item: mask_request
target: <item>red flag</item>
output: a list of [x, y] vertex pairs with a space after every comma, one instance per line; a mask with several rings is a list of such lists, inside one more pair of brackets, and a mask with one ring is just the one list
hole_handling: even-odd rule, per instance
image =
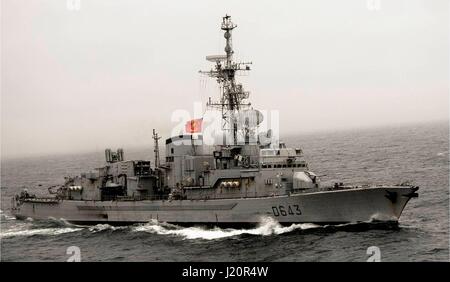
[[202, 118], [200, 119], [194, 119], [187, 122], [185, 126], [185, 131], [188, 133], [197, 133], [202, 131]]

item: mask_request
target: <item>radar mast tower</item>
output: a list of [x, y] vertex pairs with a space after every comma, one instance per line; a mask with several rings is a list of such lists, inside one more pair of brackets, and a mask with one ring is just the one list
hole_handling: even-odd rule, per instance
[[155, 166], [156, 168], [160, 166], [159, 146], [159, 144], [158, 140], [162, 138], [160, 137], [159, 137], [157, 132], [153, 128], [153, 135], [152, 137], [154, 141], [154, 148], [155, 162]]
[[215, 67], [209, 71], [200, 71], [200, 73], [205, 74], [211, 77], [216, 78], [217, 82], [220, 86], [220, 100], [213, 102], [210, 97], [207, 106], [211, 108], [217, 108], [221, 110], [222, 114], [222, 129], [231, 133], [233, 145], [237, 145], [238, 131], [238, 115], [240, 110], [249, 108], [251, 104], [244, 101], [249, 98], [249, 92], [244, 91], [242, 84], [236, 82], [235, 75], [237, 71], [249, 71], [251, 62], [241, 62], [237, 63], [233, 61], [232, 34], [233, 29], [237, 27], [231, 20], [231, 16], [227, 15], [222, 18], [221, 28], [224, 32], [224, 36], [226, 40], [226, 45], [224, 50], [226, 55], [207, 56], [206, 59], [216, 63]]

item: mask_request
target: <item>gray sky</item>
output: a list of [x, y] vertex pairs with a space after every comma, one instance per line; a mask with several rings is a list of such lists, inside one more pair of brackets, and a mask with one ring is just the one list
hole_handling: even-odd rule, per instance
[[251, 93], [251, 101], [256, 108], [280, 110], [281, 134], [287, 134], [449, 119], [449, 0], [422, 1], [412, 0], [274, 1], [216, 1], [80, 0], [80, 10], [69, 9], [66, 0], [1, 0], [1, 80], [1, 140], [2, 158], [41, 154], [101, 150], [105, 148], [152, 145], [151, 130], [156, 127], [166, 138], [174, 124], [170, 122], [172, 111], [183, 108], [192, 111], [194, 101], [206, 102], [207, 97], [217, 95], [214, 81], [200, 76], [197, 70], [210, 68], [204, 56], [223, 53], [224, 39], [219, 27], [222, 18], [227, 12], [238, 26], [232, 34], [236, 60], [253, 61], [251, 75], [239, 78]]

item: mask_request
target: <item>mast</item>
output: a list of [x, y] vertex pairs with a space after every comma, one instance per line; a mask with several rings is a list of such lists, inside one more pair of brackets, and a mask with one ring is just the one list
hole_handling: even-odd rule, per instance
[[233, 61], [232, 34], [233, 29], [237, 27], [231, 20], [231, 16], [227, 15], [222, 18], [221, 28], [224, 32], [224, 36], [226, 40], [225, 51], [226, 55], [207, 56], [206, 59], [216, 63], [214, 69], [207, 71], [200, 71], [200, 72], [216, 79], [218, 84], [220, 85], [221, 92], [219, 101], [213, 102], [210, 98], [207, 104], [208, 107], [221, 109], [222, 113], [222, 129], [231, 133], [234, 145], [237, 145], [238, 126], [238, 122], [237, 118], [240, 110], [248, 108], [252, 104], [244, 102], [249, 96], [249, 92], [243, 90], [242, 84], [237, 83], [235, 79], [235, 75], [237, 71], [249, 71], [251, 62], [243, 62], [237, 63]]
[[157, 134], [154, 128], [153, 131], [153, 137], [152, 137], [154, 141], [154, 146], [155, 162], [155, 166], [156, 168], [160, 166], [159, 146], [158, 141], [161, 137], [158, 136], [158, 132]]

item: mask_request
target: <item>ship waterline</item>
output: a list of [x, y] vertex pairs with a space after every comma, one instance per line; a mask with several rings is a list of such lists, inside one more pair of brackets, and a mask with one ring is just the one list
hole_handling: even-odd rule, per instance
[[354, 188], [349, 190], [326, 191], [259, 198], [202, 200], [169, 200], [117, 201], [72, 201], [62, 200], [51, 203], [37, 199], [24, 202], [15, 217], [40, 219], [57, 218], [76, 224], [95, 224], [104, 223], [115, 225], [142, 223], [154, 220], [181, 225], [198, 224], [226, 226], [256, 225], [265, 217], [271, 217], [282, 224], [304, 223], [331, 224], [351, 223], [381, 221], [396, 222], [399, 218], [410, 198], [415, 196], [415, 188], [411, 187], [393, 187]]

